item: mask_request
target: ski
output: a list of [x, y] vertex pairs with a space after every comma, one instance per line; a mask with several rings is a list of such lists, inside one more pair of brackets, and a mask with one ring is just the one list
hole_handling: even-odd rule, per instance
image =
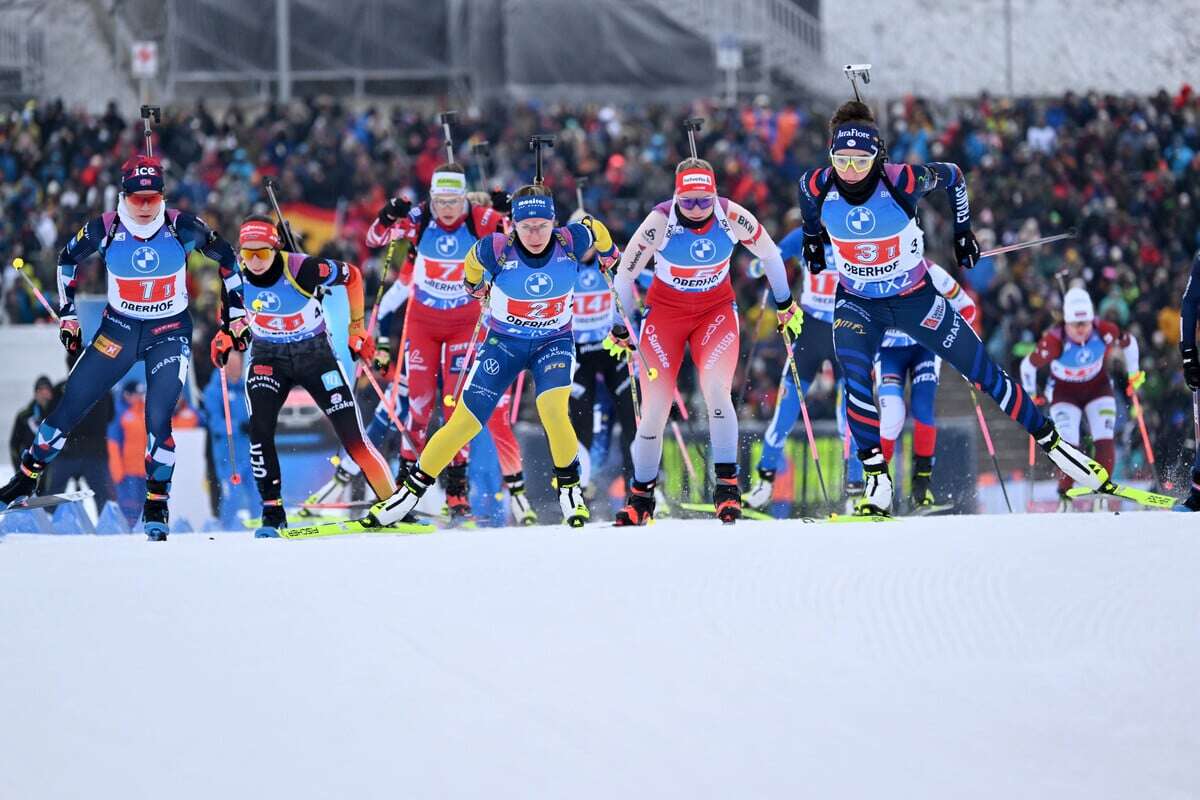
[[[895, 517], [879, 515], [844, 515], [834, 514], [828, 517], [806, 517], [778, 519], [763, 512], [746, 508], [742, 509], [744, 519], [758, 521], [796, 521], [808, 524], [831, 523], [876, 522], [884, 522], [897, 521]], [[712, 505], [699, 503], [682, 503], [678, 506], [684, 510], [700, 512], [711, 514], [715, 513]]]
[[[698, 503], [679, 503], [678, 508], [687, 511], [704, 513], [710, 515], [715, 515], [715, 509], [712, 504]], [[776, 519], [769, 514], [744, 506], [741, 510], [743, 519], [762, 521], [770, 521]]]
[[285, 539], [303, 539], [320, 538], [344, 535], [369, 534], [402, 535], [427, 534], [438, 530], [434, 525], [423, 523], [398, 523], [389, 527], [370, 526], [363, 520], [342, 520], [301, 527], [279, 529], [279, 537]]
[[[369, 509], [380, 501], [374, 500], [363, 500], [332, 503], [302, 503], [300, 507], [301, 519], [310, 521], [322, 519], [321, 515], [306, 516], [305, 512], [314, 512], [322, 510], [346, 510], [351, 511]], [[411, 513], [416, 516], [441, 522], [450, 522], [449, 514], [441, 514], [414, 509]]]
[[[292, 514], [288, 516], [288, 524], [300, 526], [313, 526], [336, 522], [342, 522], [349, 521], [348, 517], [341, 516], [325, 515], [304, 516]], [[261, 519], [257, 518], [243, 520], [242, 523], [245, 528], [252, 530], [258, 529], [261, 525]]]
[[911, 516], [926, 516], [941, 515], [953, 510], [954, 504], [937, 504], [926, 506], [919, 506], [912, 509], [910, 513]]
[[71, 492], [36, 496], [28, 498], [0, 511], [0, 515], [11, 512], [41, 508], [50, 508], [65, 503], [82, 501], [95, 495], [92, 490], [87, 489]]
[[1094, 494], [1109, 495], [1132, 501], [1145, 507], [1171, 510], [1181, 503], [1179, 499], [1171, 496], [1155, 493], [1116, 483], [1108, 480], [1105, 485], [1096, 490], [1086, 487], [1077, 486], [1067, 490], [1066, 495], [1073, 499]]

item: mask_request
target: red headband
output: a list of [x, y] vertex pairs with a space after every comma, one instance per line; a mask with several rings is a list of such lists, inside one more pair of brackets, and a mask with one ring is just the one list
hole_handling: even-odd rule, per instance
[[703, 191], [716, 194], [715, 174], [710, 170], [699, 168], [693, 168], [677, 173], [675, 181], [675, 190], [677, 194], [689, 191]]
[[254, 241], [267, 242], [274, 249], [279, 249], [280, 241], [278, 231], [273, 224], [257, 220], [250, 220], [242, 224], [239, 231], [239, 245]]

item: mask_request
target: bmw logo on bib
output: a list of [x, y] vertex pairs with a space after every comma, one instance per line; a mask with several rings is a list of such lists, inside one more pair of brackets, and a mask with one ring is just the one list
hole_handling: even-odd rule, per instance
[[873, 212], [868, 208], [864, 206], [855, 206], [847, 213], [846, 220], [847, 227], [853, 232], [857, 234], [867, 234], [874, 230], [876, 222]]
[[524, 282], [524, 287], [529, 294], [536, 297], [540, 297], [545, 295], [551, 290], [553, 283], [552, 279], [548, 276], [539, 272], [529, 275]]
[[258, 293], [255, 304], [259, 308], [257, 309], [268, 312], [278, 310], [280, 306], [280, 298], [276, 293], [268, 291]]
[[716, 248], [713, 242], [707, 238], [700, 238], [693, 242], [690, 247], [690, 255], [697, 261], [703, 263], [710, 261], [714, 258], [716, 252]]
[[592, 271], [581, 272], [580, 281], [584, 288], [591, 288], [597, 285], [597, 274]]
[[446, 256], [451, 256], [457, 253], [458, 249], [458, 243], [457, 238], [453, 235], [441, 235], [436, 239], [435, 246], [439, 254]]
[[153, 248], [146, 246], [141, 246], [136, 249], [132, 256], [132, 265], [135, 270], [140, 273], [151, 273], [159, 266], [159, 255]]

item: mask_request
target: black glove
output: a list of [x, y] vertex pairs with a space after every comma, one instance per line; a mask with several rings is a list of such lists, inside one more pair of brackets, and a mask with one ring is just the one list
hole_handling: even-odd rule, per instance
[[810, 234], [806, 232], [803, 235], [802, 254], [805, 265], [809, 272], [815, 275], [827, 268], [825, 249], [825, 244], [828, 239], [828, 234], [823, 227], [820, 234]]
[[501, 189], [497, 189], [490, 192], [490, 197], [493, 209], [501, 213], [508, 213], [511, 208], [510, 198], [508, 193]]
[[954, 243], [955, 258], [958, 264], [965, 269], [972, 269], [979, 260], [981, 252], [973, 232], [969, 230], [955, 236]]
[[408, 214], [412, 207], [411, 202], [401, 197], [393, 197], [388, 202], [380, 211], [378, 215], [378, 222], [385, 227], [389, 227], [397, 221]]
[[1185, 382], [1191, 390], [1195, 391], [1200, 390], [1200, 361], [1196, 347], [1186, 347], [1181, 349]]

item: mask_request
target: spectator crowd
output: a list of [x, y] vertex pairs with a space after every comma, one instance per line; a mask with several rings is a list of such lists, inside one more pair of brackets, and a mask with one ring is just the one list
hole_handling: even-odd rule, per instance
[[[986, 96], [940, 105], [909, 97], [878, 108], [892, 162], [954, 161], [966, 171], [977, 235], [983, 248], [1074, 230], [1078, 234], [1067, 243], [985, 260], [962, 278], [981, 304], [984, 338], [992, 355], [1012, 369], [1056, 318], [1062, 285], [1086, 285], [1101, 315], [1132, 331], [1142, 344], [1147, 422], [1162, 466], [1176, 465], [1192, 438], [1191, 397], [1182, 380], [1178, 356], [1179, 306], [1192, 254], [1200, 247], [1200, 101], [1187, 85], [1149, 97], [1118, 97], [1095, 94], [1013, 99]], [[754, 210], [778, 239], [795, 223], [796, 180], [804, 169], [826, 162], [828, 109], [759, 101], [732, 108], [705, 102], [686, 107], [513, 105], [489, 107], [462, 114], [455, 128], [455, 148], [474, 185], [483, 187], [471, 144], [490, 141], [489, 180], [512, 190], [533, 173], [526, 139], [537, 132], [557, 136], [545, 177], [561, 210], [575, 208], [577, 175], [588, 178], [583, 193], [587, 209], [607, 222], [622, 243], [651, 205], [671, 195], [674, 164], [688, 152], [683, 117], [705, 117], [698, 150], [715, 165], [722, 193]], [[203, 106], [167, 109], [155, 131], [155, 152], [166, 160], [168, 204], [199, 213], [217, 230], [232, 238], [243, 215], [265, 209], [264, 178], [278, 181], [282, 203], [301, 202], [333, 212], [335, 224], [322, 254], [356, 261], [377, 281], [378, 255], [366, 250], [362, 234], [388, 196], [405, 190], [420, 197], [445, 150], [435, 112], [406, 106], [350, 108], [334, 100], [313, 98], [282, 107], [212, 111]], [[85, 220], [115, 207], [120, 164], [141, 146], [141, 120], [112, 107], [99, 116], [33, 101], [0, 115], [0, 241], [2, 318], [15, 325], [44, 320], [45, 314], [8, 264], [19, 256], [32, 266], [41, 286], [53, 288], [56, 253]], [[783, 352], [757, 310], [759, 287], [741, 268], [733, 276], [747, 320], [742, 349], [763, 337], [749, 370], [744, 416], [768, 418]], [[216, 269], [196, 263], [189, 278], [197, 329], [196, 354], [207, 354], [217, 296]], [[952, 264], [948, 204], [935, 195], [921, 212], [930, 258]], [[196, 358], [197, 385], [209, 384], [207, 358]], [[102, 277], [92, 269], [80, 291], [100, 291]]]

